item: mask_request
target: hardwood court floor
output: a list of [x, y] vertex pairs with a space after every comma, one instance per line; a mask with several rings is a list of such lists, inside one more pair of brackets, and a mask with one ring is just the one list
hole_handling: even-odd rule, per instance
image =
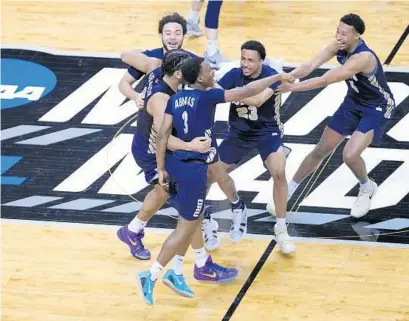
[[[196, 320], [211, 321], [221, 320], [269, 243], [269, 238], [246, 239], [234, 246], [227, 237], [223, 238], [222, 247], [213, 254], [215, 261], [237, 267], [240, 272], [239, 278], [231, 284], [224, 285], [204, 284], [195, 281], [192, 276], [192, 256], [189, 250], [184, 270], [192, 289], [196, 292], [196, 298], [190, 299], [177, 296], [159, 282], [155, 290], [155, 304], [152, 308], [145, 304], [136, 288], [135, 273], [149, 267], [153, 261], [139, 261], [131, 257], [126, 246], [116, 239], [116, 229], [112, 227], [79, 225], [63, 225], [43, 223], [33, 224], [17, 224], [13, 221], [2, 220], [2, 320], [36, 321], [109, 320]], [[409, 249], [356, 245], [297, 242], [297, 254], [292, 258], [283, 257], [276, 246], [230, 320], [335, 320], [409, 320]], [[155, 258], [168, 231], [149, 231], [146, 237], [146, 243]]]
[[[366, 22], [367, 28], [363, 38], [377, 52], [382, 63], [389, 54], [408, 24], [409, 18], [409, 1], [224, 1], [220, 22], [220, 44], [223, 54], [232, 59], [239, 59], [239, 45], [249, 39], [257, 39], [265, 44], [269, 56], [283, 58], [286, 62], [293, 63], [303, 62], [314, 54], [334, 36], [339, 19], [344, 14], [354, 12], [360, 14]], [[70, 51], [84, 51], [118, 53], [129, 48], [152, 48], [161, 45], [157, 35], [157, 24], [159, 19], [167, 13], [176, 11], [186, 16], [189, 10], [189, 2], [180, 1], [22, 1], [4, 0], [2, 4], [2, 44], [34, 45]], [[407, 41], [392, 62], [392, 66], [409, 66], [409, 45]], [[205, 38], [185, 39], [185, 48], [201, 54], [205, 48], [206, 42]], [[203, 25], [205, 10], [203, 7], [201, 20]]]

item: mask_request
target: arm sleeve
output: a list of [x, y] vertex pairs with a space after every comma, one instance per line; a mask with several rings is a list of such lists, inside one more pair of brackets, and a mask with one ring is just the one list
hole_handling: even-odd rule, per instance
[[225, 90], [216, 88], [215, 89], [211, 89], [207, 91], [204, 92], [202, 98], [203, 99], [209, 104], [213, 105], [221, 103], [225, 103]]

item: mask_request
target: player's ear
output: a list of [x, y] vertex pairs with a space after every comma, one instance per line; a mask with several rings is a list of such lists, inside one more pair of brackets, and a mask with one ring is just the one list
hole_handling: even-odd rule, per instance
[[197, 78], [196, 82], [200, 84], [204, 83], [203, 82], [203, 76], [200, 74], [202, 73], [200, 73]]
[[183, 78], [183, 76], [181, 70], [176, 70], [173, 75], [175, 77], [179, 80], [182, 80]]

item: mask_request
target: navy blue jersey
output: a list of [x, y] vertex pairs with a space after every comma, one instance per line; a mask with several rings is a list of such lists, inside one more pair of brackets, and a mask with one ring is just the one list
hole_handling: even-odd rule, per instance
[[360, 40], [358, 47], [351, 54], [344, 50], [337, 52], [337, 59], [340, 64], [344, 64], [353, 55], [363, 52], [370, 52], [375, 56], [377, 63], [375, 68], [372, 72], [367, 74], [363, 73], [358, 73], [351, 78], [346, 80], [346, 82], [348, 89], [346, 100], [352, 100], [357, 105], [362, 106], [361, 110], [369, 112], [375, 112], [384, 111], [384, 118], [390, 118], [395, 106], [393, 95], [387, 83], [387, 79], [380, 62], [374, 51], [373, 51], [367, 46], [363, 40]]
[[[273, 133], [278, 133], [282, 134], [283, 129], [283, 125], [280, 120], [281, 95], [277, 94], [273, 94], [263, 105], [258, 108], [254, 106], [250, 106], [237, 102], [232, 102], [230, 106], [229, 121], [230, 129], [237, 134], [245, 136], [260, 136]], [[234, 68], [228, 72], [219, 80], [218, 84], [226, 90], [238, 87], [242, 87], [253, 81], [257, 80], [278, 74], [276, 70], [263, 64], [261, 74], [256, 78], [249, 78], [244, 75], [241, 68]], [[278, 81], [269, 87], [274, 90], [278, 87], [279, 83]]]
[[[147, 57], [156, 58], [162, 60], [164, 59], [165, 53], [163, 47], [159, 47], [161, 48], [151, 49], [153, 50], [147, 50], [143, 52]], [[128, 73], [135, 79], [137, 80], [141, 78], [143, 75], [143, 73], [131, 66], [128, 69]], [[185, 51], [192, 57], [197, 57], [196, 55], [188, 51]]]
[[[138, 144], [138, 150], [140, 153], [153, 155], [155, 158], [156, 150], [156, 144], [157, 132], [153, 125], [153, 117], [148, 113], [147, 105], [151, 97], [157, 93], [164, 93], [170, 96], [175, 93], [171, 87], [159, 77], [156, 81], [150, 82], [147, 88], [146, 95], [144, 103], [145, 105], [143, 109], [139, 112], [137, 120], [137, 125], [136, 132], [134, 137], [133, 144]], [[150, 74], [149, 76], [155, 77]]]
[[[206, 91], [194, 89], [183, 89], [171, 97], [168, 102], [165, 112], [173, 116], [173, 135], [186, 142], [192, 141], [194, 138], [204, 136], [211, 137], [211, 129], [214, 123], [214, 119], [215, 109], [217, 104], [225, 102], [225, 97], [224, 90], [220, 89], [211, 89]], [[215, 150], [209, 153], [203, 154], [196, 152], [177, 150], [173, 155], [182, 160], [201, 160], [207, 162], [211, 162], [213, 158], [208, 155], [214, 156]]]

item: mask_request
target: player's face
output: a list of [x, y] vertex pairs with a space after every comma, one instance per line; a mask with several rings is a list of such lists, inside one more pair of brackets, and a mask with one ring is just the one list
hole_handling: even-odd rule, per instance
[[243, 49], [241, 52], [241, 67], [244, 75], [248, 77], [250, 77], [254, 75], [258, 75], [262, 67], [262, 65], [263, 61], [262, 61], [258, 52], [254, 50]]
[[215, 86], [214, 85], [215, 79], [215, 72], [206, 61], [203, 61], [201, 64], [201, 68], [199, 76], [201, 80], [202, 85], [206, 87], [206, 88]]
[[359, 38], [359, 35], [355, 30], [353, 26], [350, 26], [344, 23], [340, 22], [340, 23], [337, 29], [336, 36], [337, 43], [339, 50], [347, 50], [353, 46]]
[[174, 49], [180, 49], [182, 46], [184, 38], [182, 26], [178, 23], [171, 22], [164, 25], [163, 30], [161, 35], [162, 39], [163, 46], [167, 52], [168, 51]]

